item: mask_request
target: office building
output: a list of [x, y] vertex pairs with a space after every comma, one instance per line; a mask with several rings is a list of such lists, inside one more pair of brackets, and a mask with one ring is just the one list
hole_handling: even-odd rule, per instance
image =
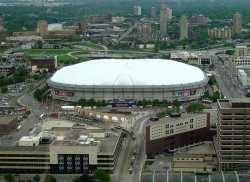
[[201, 14], [199, 15], [195, 15], [190, 18], [190, 23], [194, 25], [204, 25], [210, 22], [211, 20], [207, 17]]
[[47, 21], [43, 20], [39, 20], [41, 21], [38, 21], [37, 26], [37, 31], [40, 35], [41, 36], [43, 37], [44, 36], [48, 33], [48, 25]]
[[180, 40], [183, 40], [188, 39], [188, 33], [189, 25], [188, 20], [186, 16], [182, 16], [180, 20], [179, 27], [180, 25]]
[[43, 173], [70, 174], [75, 174], [92, 173], [97, 169], [102, 169], [108, 172], [113, 172], [115, 168], [122, 146], [123, 135], [121, 129], [110, 129], [103, 127], [103, 124], [93, 125], [89, 125], [81, 123], [76, 123], [72, 121], [59, 119], [48, 120], [44, 120], [41, 126], [43, 131], [34, 136], [24, 136], [19, 139], [16, 146], [2, 146], [0, 149], [0, 173], [20, 173], [39, 174]]
[[92, 133], [87, 134], [82, 131], [79, 132], [76, 130], [65, 136], [64, 141], [55, 140], [50, 146], [50, 169], [52, 173], [93, 173], [97, 168], [102, 169], [106, 171], [112, 172], [116, 165], [119, 155], [121, 149], [122, 139], [121, 133], [114, 134], [114, 132], [106, 132], [97, 130]]
[[235, 51], [235, 55], [233, 55], [237, 58], [238, 57], [243, 57], [248, 55], [248, 50], [247, 46], [236, 46]]
[[234, 57], [231, 63], [232, 75], [232, 76], [237, 77], [242, 81], [243, 85], [247, 85], [246, 79], [250, 73], [250, 56], [248, 54], [248, 50], [247, 46], [236, 46], [235, 51]]
[[107, 14], [94, 16], [90, 16], [87, 21], [87, 23], [94, 24], [99, 24], [108, 23], [112, 22], [112, 14], [108, 13]]
[[4, 25], [4, 21], [2, 17], [0, 17], [0, 32], [3, 32], [5, 30]]
[[29, 173], [33, 174], [36, 173], [40, 174], [41, 173], [49, 173], [50, 169], [49, 164], [50, 159], [49, 154], [49, 149], [47, 145], [42, 145], [40, 146], [34, 146], [30, 147], [24, 146], [19, 146], [1, 147], [0, 152], [0, 172], [3, 173], [23, 173], [21, 174]]
[[167, 36], [167, 27], [168, 23], [172, 18], [172, 9], [171, 9], [168, 7], [167, 6], [162, 0], [161, 2], [160, 17], [160, 34], [162, 38], [163, 36], [163, 38]]
[[148, 41], [152, 40], [152, 27], [151, 23], [137, 23], [136, 26], [137, 31], [137, 35], [138, 39], [144, 42], [148, 42]]
[[138, 5], [134, 6], [134, 10], [133, 8], [134, 12], [133, 10], [135, 16], [141, 16], [142, 14], [142, 10], [141, 6], [136, 6]]
[[208, 29], [208, 35], [210, 39], [231, 39], [232, 35], [232, 31], [230, 27], [226, 26], [222, 28], [217, 28], [217, 27], [210, 29]]
[[217, 128], [216, 149], [217, 153], [219, 162], [219, 169], [225, 171], [249, 170], [250, 160], [250, 117], [249, 118], [250, 112], [250, 99], [237, 99], [235, 98], [230, 100], [218, 100], [218, 121]]
[[150, 12], [150, 17], [152, 18], [156, 18], [157, 14], [157, 11], [155, 7], [151, 7]]
[[44, 56], [42, 57], [35, 57], [31, 58], [31, 66], [32, 72], [48, 72], [52, 73], [56, 71], [57, 65], [57, 59], [56, 55], [55, 57], [48, 56]]
[[234, 34], [238, 34], [241, 33], [242, 29], [242, 21], [241, 14], [238, 12], [236, 12], [233, 16], [233, 32]]
[[158, 121], [150, 121], [146, 127], [146, 153], [149, 158], [158, 154], [170, 152], [175, 151], [176, 148], [182, 147], [203, 141], [209, 139], [209, 129], [210, 117], [208, 113], [198, 113], [194, 114], [183, 114], [179, 117], [166, 117], [162, 118]]

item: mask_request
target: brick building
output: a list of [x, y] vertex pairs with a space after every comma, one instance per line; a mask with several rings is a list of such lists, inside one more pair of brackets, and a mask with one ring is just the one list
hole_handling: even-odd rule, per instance
[[155, 155], [163, 153], [173, 152], [177, 148], [204, 141], [209, 139], [210, 115], [207, 113], [198, 113], [194, 114], [183, 114], [179, 117], [167, 117], [163, 118], [158, 121], [151, 121], [146, 127], [146, 153], [149, 158]]
[[42, 72], [44, 71], [52, 73], [56, 71], [57, 65], [57, 57], [46, 56], [44, 57], [36, 57], [31, 59], [31, 64], [32, 72]]

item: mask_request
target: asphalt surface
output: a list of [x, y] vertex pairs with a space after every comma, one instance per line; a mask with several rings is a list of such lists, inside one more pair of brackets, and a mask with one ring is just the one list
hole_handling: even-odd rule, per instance
[[[144, 118], [138, 120], [133, 130], [135, 134], [135, 139], [134, 141], [131, 137], [127, 137], [124, 141], [123, 146], [123, 148], [120, 154], [116, 169], [113, 175], [112, 176], [112, 182], [138, 182], [140, 181], [140, 177], [143, 165], [144, 165], [145, 155], [144, 144], [145, 142], [144, 131], [147, 120], [148, 122], [148, 117], [144, 117]], [[137, 152], [134, 164], [132, 167], [133, 171], [130, 175], [128, 170], [131, 166], [130, 163], [131, 154], [135, 151]]]
[[214, 62], [216, 75], [216, 79], [221, 90], [224, 96], [226, 96], [226, 98], [240, 98], [245, 97], [244, 91], [241, 87], [238, 81], [231, 77], [231, 75], [225, 67], [222, 61], [221, 61], [217, 59]]
[[19, 103], [28, 107], [31, 111], [31, 114], [27, 117], [29, 118], [24, 119], [20, 124], [22, 127], [17, 131], [13, 132], [8, 135], [7, 135], [0, 137], [0, 145], [3, 146], [14, 146], [16, 145], [16, 141], [22, 137], [22, 136], [26, 136], [29, 135], [29, 134], [40, 121], [39, 120], [39, 116], [43, 113], [48, 111], [46, 107], [35, 100], [32, 96], [28, 94], [25, 94], [19, 98]]

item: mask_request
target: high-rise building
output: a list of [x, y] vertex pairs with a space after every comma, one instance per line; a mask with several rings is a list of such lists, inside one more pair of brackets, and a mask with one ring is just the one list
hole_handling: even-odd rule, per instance
[[219, 169], [222, 170], [234, 171], [241, 170], [248, 170], [250, 165], [250, 116], [249, 118], [250, 112], [250, 99], [243, 98], [245, 99], [218, 100], [218, 115], [217, 132], [216, 145], [215, 145], [218, 156], [219, 165]]
[[0, 32], [4, 31], [4, 21], [2, 17], [0, 17]]
[[172, 13], [172, 9], [168, 7], [166, 9], [167, 17], [169, 21], [171, 20], [173, 16]]
[[236, 12], [233, 16], [233, 33], [235, 34], [239, 34], [242, 30], [242, 21], [241, 14], [238, 12]]
[[161, 3], [160, 16], [160, 31], [161, 37], [166, 37], [167, 33], [167, 28], [168, 18], [168, 14], [166, 5], [163, 3]]
[[249, 55], [248, 54], [248, 50], [247, 46], [236, 46], [235, 51], [235, 57], [241, 57]]
[[167, 35], [167, 26], [168, 22], [172, 19], [172, 9], [168, 7], [167, 6], [165, 2], [163, 1], [165, 0], [161, 0], [160, 18], [160, 33], [161, 37], [166, 37]]
[[47, 21], [43, 20], [39, 20], [41, 21], [38, 21], [37, 26], [37, 32], [42, 36], [46, 35], [48, 32], [48, 25]]
[[182, 16], [180, 20], [179, 27], [180, 25], [180, 40], [188, 39], [188, 29], [189, 25], [188, 20], [186, 16]]
[[151, 18], [155, 18], [157, 15], [156, 8], [155, 7], [151, 7], [150, 14]]
[[151, 23], [137, 23], [136, 27], [137, 31], [137, 35], [138, 35], [137, 37], [144, 42], [146, 42], [152, 40], [152, 27]]
[[230, 27], [226, 26], [222, 28], [217, 28], [217, 27], [210, 29], [208, 29], [208, 35], [210, 39], [231, 39], [232, 35], [232, 31]]
[[206, 24], [211, 21], [209, 18], [201, 14], [199, 15], [195, 15], [190, 18], [190, 23], [196, 25], [201, 25]]
[[134, 12], [134, 15], [137, 16], [141, 16], [142, 14], [142, 10], [141, 6], [136, 6], [138, 5], [134, 6], [134, 10], [133, 8]]

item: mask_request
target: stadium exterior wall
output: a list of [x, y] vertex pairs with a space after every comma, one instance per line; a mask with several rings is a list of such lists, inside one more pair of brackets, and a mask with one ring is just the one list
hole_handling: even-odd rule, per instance
[[208, 80], [206, 76], [204, 77], [206, 78], [199, 82], [195, 82], [187, 84], [174, 85], [144, 86], [122, 86], [118, 85], [110, 86], [102, 86], [98, 85], [88, 86], [73, 85], [65, 84], [54, 82], [49, 79], [47, 82], [51, 90], [52, 95], [54, 99], [73, 102], [77, 102], [81, 99], [109, 100], [116, 99], [123, 99], [144, 100], [153, 100], [157, 99], [161, 101], [162, 100], [166, 100], [171, 101], [176, 100], [183, 101], [196, 100], [203, 96], [207, 86]]

